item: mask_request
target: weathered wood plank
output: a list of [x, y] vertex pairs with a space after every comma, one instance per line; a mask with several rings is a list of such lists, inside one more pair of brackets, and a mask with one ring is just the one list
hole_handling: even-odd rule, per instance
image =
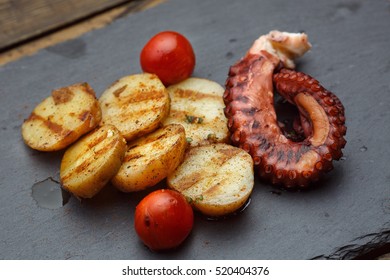
[[120, 4], [128, 2], [138, 1], [140, 0], [50, 0], [0, 0], [0, 50], [51, 30], [55, 29], [109, 8], [114, 7]]
[[166, 0], [144, 0], [140, 1], [130, 1], [88, 18], [82, 21], [78, 21], [77, 24], [70, 25], [35, 39], [31, 40], [2, 52], [0, 50], [0, 66], [16, 60], [24, 56], [32, 55], [41, 49], [72, 39], [76, 38], [91, 30], [102, 28], [116, 19], [125, 15], [138, 12], [155, 6], [165, 1]]

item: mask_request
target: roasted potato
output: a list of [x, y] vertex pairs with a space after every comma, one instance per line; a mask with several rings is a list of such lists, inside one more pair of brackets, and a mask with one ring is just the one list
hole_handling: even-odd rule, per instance
[[173, 123], [177, 123], [183, 125], [185, 129], [188, 142], [191, 147], [205, 144], [216, 143], [227, 143], [229, 140], [229, 133], [227, 125], [227, 120], [224, 114], [223, 110], [225, 106], [222, 97], [224, 90], [218, 83], [206, 79], [196, 78], [190, 78], [173, 86], [167, 87], [171, 101], [171, 106], [169, 116], [164, 120], [163, 124], [165, 125]]
[[173, 189], [180, 192], [190, 200], [194, 208], [208, 216], [222, 216], [236, 211], [246, 203], [252, 191], [254, 183], [253, 161], [250, 155], [242, 149], [221, 143], [190, 148], [186, 154], [183, 162], [173, 173], [168, 176], [167, 181], [168, 186]]
[[42, 101], [33, 111], [27, 120], [25, 120], [22, 126], [22, 136], [26, 144], [34, 149], [42, 151], [55, 151], [63, 149], [78, 139], [79, 137], [95, 128], [99, 123], [101, 119], [101, 111], [93, 89], [86, 83], [80, 83], [57, 89], [52, 91], [51, 95]]
[[168, 115], [170, 105], [168, 93], [165, 87], [156, 75], [144, 73], [124, 77], [117, 81], [107, 89], [103, 93], [99, 100], [102, 111], [102, 124], [111, 124], [116, 126], [120, 131], [127, 141], [130, 141], [147, 134], [158, 128], [163, 120]]
[[76, 196], [82, 198], [90, 198], [97, 194], [117, 172], [121, 165], [126, 149], [126, 141], [115, 126], [110, 125], [106, 125], [96, 129], [83, 137], [70, 147], [66, 151], [61, 162], [60, 171], [60, 176], [61, 182], [64, 188]]
[[142, 190], [155, 185], [162, 180], [169, 174], [173, 172], [176, 167], [182, 162], [185, 151], [187, 145], [184, 128], [178, 124], [172, 124], [165, 127], [161, 128], [146, 136], [128, 144], [128, 149], [125, 155], [122, 165], [117, 173], [111, 181], [113, 185], [123, 192], [130, 192]]

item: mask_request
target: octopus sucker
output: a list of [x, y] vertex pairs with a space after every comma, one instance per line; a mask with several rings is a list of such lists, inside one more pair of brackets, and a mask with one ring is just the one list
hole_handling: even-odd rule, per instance
[[[266, 181], [289, 188], [297, 187], [304, 188], [319, 180], [323, 174], [333, 169], [333, 161], [342, 158], [342, 150], [347, 142], [344, 138], [346, 132], [344, 107], [336, 95], [326, 89], [314, 78], [302, 72], [293, 70], [295, 66], [294, 60], [312, 48], [306, 34], [271, 31], [270, 33], [259, 37], [253, 44], [244, 57], [230, 67], [225, 86], [226, 90], [223, 96], [226, 107], [224, 112], [228, 120], [228, 127], [231, 133], [231, 140], [233, 144], [244, 149], [252, 156], [257, 174]], [[304, 139], [300, 141], [292, 140], [285, 136], [278, 123], [276, 112], [274, 106], [274, 91], [276, 91], [286, 100], [297, 107], [300, 114], [296, 126], [302, 132]]]

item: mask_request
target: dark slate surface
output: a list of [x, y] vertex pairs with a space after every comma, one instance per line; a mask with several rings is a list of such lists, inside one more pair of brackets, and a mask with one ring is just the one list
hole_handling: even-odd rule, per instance
[[[152, 9], [120, 19], [103, 29], [94, 31], [74, 40], [43, 50], [36, 54], [0, 68], [1, 125], [0, 214], [0, 259], [280, 259], [353, 258], [373, 248], [390, 243], [390, 150], [388, 146], [390, 142], [390, 2], [385, 0], [367, 1], [308, 1], [267, 0], [261, 1], [213, 1], [171, 0]], [[137, 238], [133, 229], [133, 209], [144, 193], [124, 195], [108, 187], [94, 199], [81, 202], [72, 197], [65, 206], [55, 209], [40, 208], [32, 196], [32, 185], [49, 177], [58, 180], [59, 165], [62, 153], [46, 154], [31, 150], [23, 144], [20, 133], [20, 125], [36, 104], [55, 88], [86, 80], [94, 87], [98, 95], [115, 80], [125, 75], [140, 72], [138, 56], [143, 45], [153, 34], [166, 29], [176, 30], [186, 35], [192, 41], [197, 57], [197, 64], [194, 76], [205, 77], [223, 84], [230, 65], [240, 58], [258, 36], [274, 29], [289, 31], [306, 31], [313, 45], [312, 51], [299, 61], [299, 69], [315, 77], [326, 87], [336, 93], [345, 105], [348, 129], [344, 160], [336, 163], [335, 168], [315, 189], [307, 192], [293, 192], [283, 191], [257, 181], [249, 207], [239, 215], [226, 220], [209, 221], [197, 215], [193, 233], [181, 248], [173, 252], [158, 255], [147, 250]]]

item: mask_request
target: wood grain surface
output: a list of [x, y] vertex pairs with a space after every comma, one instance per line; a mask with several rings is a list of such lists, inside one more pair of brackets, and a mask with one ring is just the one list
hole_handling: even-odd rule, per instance
[[[97, 1], [49, 0], [36, 0], [32, 1], [14, 0], [0, 0], [0, 65], [3, 65], [27, 55], [31, 55], [35, 53], [39, 50], [77, 37], [91, 30], [101, 28], [107, 25], [116, 19], [125, 15], [151, 8], [164, 1], [162, 0], [144, 0], [110, 1], [101, 0]], [[21, 10], [17, 11], [22, 2], [26, 2], [28, 5]], [[47, 3], [64, 2], [58, 8], [51, 4]], [[77, 10], [77, 17], [71, 13], [70, 6]], [[57, 15], [54, 10], [60, 10], [61, 17], [56, 19]], [[39, 14], [24, 20], [22, 19], [31, 14]], [[100, 6], [100, 13], [96, 6]], [[39, 6], [45, 4], [42, 2], [46, 2], [46, 6]], [[39, 19], [35, 23], [33, 19]], [[83, 1], [82, 5], [77, 3]], [[36, 26], [35, 30], [32, 26]]]
[[129, 0], [82, 0], [84, 1], [75, 0], [0, 0], [0, 24], [1, 28], [0, 37], [0, 49], [8, 47], [23, 40], [36, 36], [65, 24], [68, 24], [79, 19], [106, 9], [125, 2], [129, 2]]

